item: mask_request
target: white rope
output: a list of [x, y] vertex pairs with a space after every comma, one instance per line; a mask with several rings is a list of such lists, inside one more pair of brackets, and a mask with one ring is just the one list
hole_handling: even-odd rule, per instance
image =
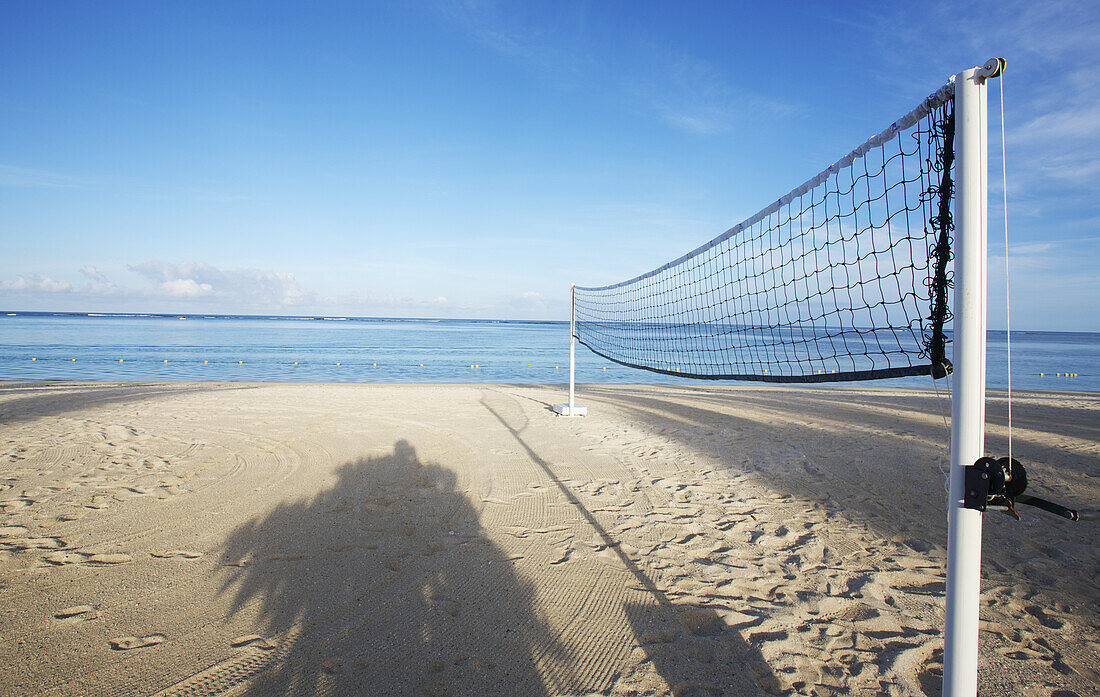
[[1008, 437], [1008, 458], [1012, 459], [1012, 379], [1011, 346], [1011, 326], [1009, 255], [1008, 221], [1007, 208], [1007, 181], [1005, 133], [1004, 100], [1004, 77], [1003, 70], [999, 80], [1001, 128], [1001, 149], [1004, 239], [1005, 255], [1005, 285], [1007, 377], [1007, 415]]
[[[944, 462], [950, 460], [950, 453], [951, 433], [946, 410], [944, 409], [945, 399], [939, 388], [939, 382], [935, 377], [931, 377], [936, 396], [936, 402], [941, 414], [945, 430], [945, 442], [947, 446], [945, 449], [945, 453], [938, 461], [938, 466], [943, 478], [943, 484], [945, 493], [950, 494], [950, 479], [948, 471], [944, 467]], [[951, 400], [951, 392], [950, 373], [943, 378], [947, 387], [946, 403], [950, 406]]]

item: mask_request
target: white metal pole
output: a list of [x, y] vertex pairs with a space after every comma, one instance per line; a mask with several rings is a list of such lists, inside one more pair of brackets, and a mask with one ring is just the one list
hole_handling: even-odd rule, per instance
[[574, 393], [575, 389], [574, 381], [575, 375], [575, 284], [571, 284], [571, 305], [570, 328], [570, 359], [569, 392], [569, 411], [570, 415], [575, 415]]
[[944, 697], [973, 697], [977, 692], [978, 627], [982, 530], [982, 512], [963, 507], [965, 469], [983, 455], [985, 412], [986, 281], [987, 127], [985, 80], [991, 73], [988, 63], [981, 68], [967, 70], [955, 76], [955, 153], [956, 161], [955, 238], [954, 242], [955, 278], [953, 355], [954, 368], [952, 410], [950, 488], [948, 507], [948, 545], [943, 693]]

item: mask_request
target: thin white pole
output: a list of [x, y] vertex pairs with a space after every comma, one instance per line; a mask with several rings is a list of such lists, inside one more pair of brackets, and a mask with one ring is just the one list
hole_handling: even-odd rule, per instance
[[954, 242], [955, 278], [953, 354], [954, 377], [953, 382], [950, 487], [948, 511], [948, 545], [943, 693], [945, 697], [974, 697], [977, 692], [977, 674], [982, 526], [982, 512], [963, 507], [965, 470], [984, 454], [985, 393], [987, 210], [987, 126], [985, 78], [990, 72], [988, 64], [955, 75], [955, 151], [956, 161], [955, 238]]
[[571, 284], [571, 305], [570, 328], [570, 348], [569, 401], [569, 412], [571, 416], [575, 414], [574, 394], [575, 390], [574, 380], [575, 376], [575, 284]]

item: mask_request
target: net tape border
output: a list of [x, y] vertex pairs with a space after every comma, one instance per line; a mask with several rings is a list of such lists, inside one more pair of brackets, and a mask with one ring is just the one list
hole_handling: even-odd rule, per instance
[[954, 96], [955, 86], [954, 81], [949, 81], [931, 94], [910, 112], [895, 121], [888, 127], [872, 137], [830, 166], [763, 209], [708, 242], [676, 259], [648, 272], [618, 283], [597, 287], [576, 286], [576, 290], [591, 291], [613, 290], [659, 274], [703, 253], [770, 215], [800, 196], [815, 188], [840, 171], [849, 167], [870, 150], [896, 137], [898, 133], [913, 126], [933, 110], [941, 106]]

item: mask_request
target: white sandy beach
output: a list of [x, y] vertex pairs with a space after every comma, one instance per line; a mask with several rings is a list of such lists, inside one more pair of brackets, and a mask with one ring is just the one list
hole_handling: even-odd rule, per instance
[[[465, 385], [53, 384], [0, 384], [0, 695], [758, 695], [938, 695], [941, 668], [945, 542], [946, 403], [930, 391], [854, 388], [583, 386], [577, 394], [591, 415], [583, 419], [556, 418], [548, 406], [564, 399], [561, 387]], [[980, 673], [981, 695], [1100, 695], [1100, 555], [1094, 522], [1071, 523], [1023, 506], [1021, 523], [1000, 514], [986, 514]], [[1073, 507], [1096, 508], [1100, 499], [1100, 394], [1026, 393], [1014, 400], [1014, 455], [1028, 465], [1031, 492]], [[1003, 394], [990, 396], [990, 453], [1006, 451]]]

